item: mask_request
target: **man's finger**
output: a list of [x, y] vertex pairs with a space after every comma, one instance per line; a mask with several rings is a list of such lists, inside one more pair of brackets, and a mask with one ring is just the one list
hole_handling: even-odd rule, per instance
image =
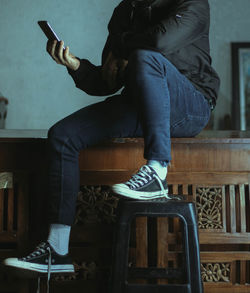
[[69, 67], [68, 68], [72, 70], [76, 70], [78, 69], [80, 65], [80, 61], [75, 56], [70, 53], [68, 45], [63, 51], [63, 57], [65, 61], [65, 66]]
[[104, 69], [102, 73], [103, 73], [103, 79], [108, 83], [109, 87], [113, 87], [111, 88], [115, 87], [113, 86], [115, 82], [118, 70], [118, 67], [113, 64], [109, 64], [109, 66], [108, 66]]
[[105, 61], [104, 60], [104, 64], [102, 66], [102, 76], [103, 80], [107, 81], [108, 77], [109, 64], [110, 62], [111, 53], [110, 51]]
[[52, 44], [51, 50], [50, 54], [53, 59], [59, 64], [60, 64], [60, 62], [56, 53], [57, 42], [55, 39]]
[[49, 40], [48, 41], [46, 47], [47, 52], [51, 55], [52, 45], [53, 45], [53, 41]]
[[69, 48], [67, 45], [66, 47], [63, 51], [63, 57], [67, 64], [68, 63], [69, 65], [70, 61], [70, 57]]
[[128, 61], [123, 60], [123, 62], [121, 62], [120, 67], [119, 67], [121, 71], [124, 71], [127, 66], [128, 62]]
[[61, 64], [65, 65], [65, 63], [66, 63], [64, 59], [63, 52], [64, 48], [63, 50], [64, 44], [64, 42], [62, 41], [60, 41], [58, 49], [58, 58], [61, 63]]
[[117, 84], [117, 78], [119, 66], [118, 65], [118, 61], [113, 55], [110, 51], [102, 67], [102, 77], [105, 82], [106, 82], [110, 89], [112, 89], [116, 88]]
[[104, 68], [107, 67], [107, 66], [110, 62], [112, 58], [112, 52], [109, 52], [109, 53], [105, 61], [103, 66]]
[[116, 86], [117, 82], [117, 78], [118, 68], [117, 66], [113, 66], [111, 70], [109, 71], [108, 82], [110, 89], [114, 89]]

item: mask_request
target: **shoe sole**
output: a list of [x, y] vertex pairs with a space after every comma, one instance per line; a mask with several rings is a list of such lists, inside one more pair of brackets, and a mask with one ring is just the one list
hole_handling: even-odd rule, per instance
[[[26, 262], [22, 262], [18, 264], [5, 263], [4, 265], [8, 268], [8, 269], [16, 271], [16, 272], [21, 271], [29, 273], [30, 272], [31, 273], [38, 274], [36, 273], [47, 274], [48, 272], [48, 265], [44, 265], [36, 264]], [[50, 273], [54, 274], [56, 273], [67, 274], [67, 273], [71, 274], [75, 272], [74, 267], [75, 266], [68, 264], [70, 265], [51, 265], [51, 268]]]
[[[34, 271], [23, 269], [12, 267], [6, 267], [5, 270], [7, 273], [8, 274], [21, 279], [36, 279], [39, 277], [43, 278], [44, 276], [45, 278], [47, 277], [47, 273], [45, 273]], [[60, 275], [61, 276], [70, 276], [74, 274], [74, 272], [60, 272], [56, 273], [51, 273], [52, 276]]]
[[115, 184], [112, 188], [113, 192], [119, 195], [127, 198], [143, 200], [150, 200], [164, 198], [171, 199], [167, 197], [168, 192], [168, 189], [165, 190], [166, 194], [165, 194], [161, 191], [152, 192], [134, 191], [127, 188], [120, 187], [116, 187]]

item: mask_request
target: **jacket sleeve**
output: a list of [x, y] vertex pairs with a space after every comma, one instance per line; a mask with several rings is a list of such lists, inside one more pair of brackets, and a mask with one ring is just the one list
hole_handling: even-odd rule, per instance
[[209, 3], [205, 0], [190, 0], [182, 3], [173, 15], [161, 20], [153, 26], [142, 32], [135, 32], [131, 31], [111, 35], [115, 44], [113, 47], [117, 48], [115, 53], [126, 59], [134, 49], [144, 48], [154, 50], [161, 52], [166, 52], [170, 54], [198, 40], [204, 33], [208, 32], [210, 18], [209, 11]]
[[[68, 69], [68, 72], [74, 80], [76, 87], [84, 91], [85, 92], [90, 95], [97, 96], [104, 96], [113, 94], [119, 90], [121, 88], [110, 90], [106, 83], [103, 81], [101, 70], [102, 66], [96, 66], [86, 59], [78, 59], [80, 60], [80, 64], [79, 69], [75, 71]], [[102, 59], [102, 63], [105, 60], [110, 49], [109, 46], [110, 48], [109, 37], [108, 39], [103, 50]]]

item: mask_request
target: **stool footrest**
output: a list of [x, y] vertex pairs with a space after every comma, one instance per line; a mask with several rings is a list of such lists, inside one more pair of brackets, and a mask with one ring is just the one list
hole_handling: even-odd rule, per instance
[[129, 278], [146, 279], [162, 279], [166, 278], [171, 279], [179, 279], [183, 278], [184, 275], [184, 271], [181, 269], [167, 268], [163, 268], [151, 267], [149, 268], [130, 268], [129, 271]]
[[191, 293], [190, 286], [189, 284], [184, 284], [180, 285], [174, 284], [167, 284], [165, 285], [161, 284], [156, 285], [146, 284], [127, 284], [126, 287], [125, 292], [130, 293], [164, 293], [168, 292], [183, 293]]

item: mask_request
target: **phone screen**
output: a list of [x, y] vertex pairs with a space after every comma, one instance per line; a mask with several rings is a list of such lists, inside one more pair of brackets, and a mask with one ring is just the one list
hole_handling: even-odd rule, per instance
[[43, 31], [46, 36], [48, 39], [49, 40], [57, 40], [59, 43], [60, 39], [55, 32], [51, 26], [48, 22], [49, 21], [38, 21], [38, 24]]

